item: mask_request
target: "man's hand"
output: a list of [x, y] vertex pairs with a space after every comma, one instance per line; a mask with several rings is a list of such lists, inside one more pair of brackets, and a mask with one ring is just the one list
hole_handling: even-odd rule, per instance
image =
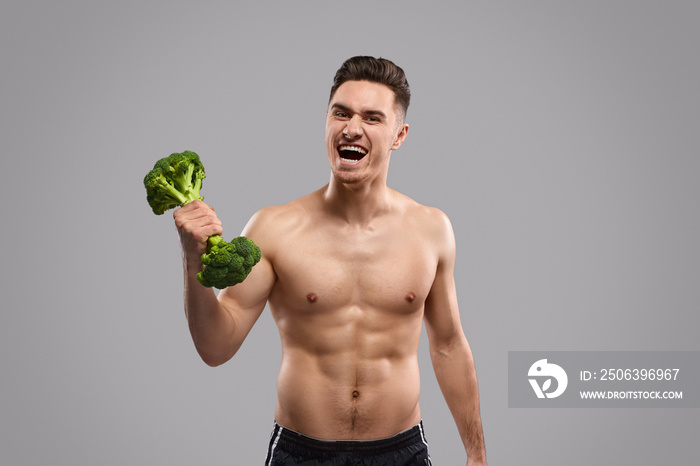
[[197, 200], [187, 204], [181, 208], [175, 210], [173, 214], [177, 230], [179, 235], [183, 253], [183, 258], [186, 266], [194, 266], [199, 267], [201, 255], [206, 252], [207, 239], [211, 236], [216, 235], [221, 235], [223, 232], [222, 224], [212, 207], [201, 201]]

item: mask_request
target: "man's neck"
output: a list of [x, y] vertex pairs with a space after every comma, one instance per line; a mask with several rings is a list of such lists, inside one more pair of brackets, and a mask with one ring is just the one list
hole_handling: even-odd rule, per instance
[[324, 201], [329, 210], [336, 216], [350, 224], [361, 227], [368, 226], [374, 219], [390, 210], [391, 206], [391, 189], [384, 183], [367, 183], [345, 184], [340, 182], [331, 175], [331, 182], [326, 186], [323, 196]]

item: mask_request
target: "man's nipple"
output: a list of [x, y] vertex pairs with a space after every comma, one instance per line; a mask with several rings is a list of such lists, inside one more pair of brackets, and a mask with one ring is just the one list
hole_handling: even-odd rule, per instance
[[315, 303], [317, 300], [318, 299], [316, 294], [312, 293], [309, 293], [306, 297], [308, 302], [311, 303]]
[[413, 292], [409, 292], [406, 296], [405, 299], [410, 303], [414, 301], [416, 296], [415, 295]]

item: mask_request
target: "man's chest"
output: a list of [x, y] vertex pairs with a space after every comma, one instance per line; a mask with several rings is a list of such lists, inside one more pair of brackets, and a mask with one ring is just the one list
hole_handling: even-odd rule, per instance
[[338, 308], [345, 306], [372, 307], [386, 310], [412, 308], [423, 305], [434, 279], [437, 265], [437, 256], [419, 232], [395, 230], [384, 232], [336, 232], [320, 229], [285, 240], [281, 248], [276, 251], [273, 263], [277, 276], [276, 293], [284, 297], [288, 306], [299, 308], [314, 304], [318, 307]]

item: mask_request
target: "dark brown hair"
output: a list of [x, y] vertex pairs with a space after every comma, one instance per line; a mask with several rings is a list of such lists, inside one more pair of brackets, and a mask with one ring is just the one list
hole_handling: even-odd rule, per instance
[[346, 60], [336, 72], [330, 94], [329, 103], [338, 88], [347, 81], [367, 81], [382, 84], [387, 86], [393, 91], [395, 99], [395, 103], [401, 111], [404, 118], [410, 103], [410, 88], [403, 69], [387, 59], [368, 56], [356, 56]]

